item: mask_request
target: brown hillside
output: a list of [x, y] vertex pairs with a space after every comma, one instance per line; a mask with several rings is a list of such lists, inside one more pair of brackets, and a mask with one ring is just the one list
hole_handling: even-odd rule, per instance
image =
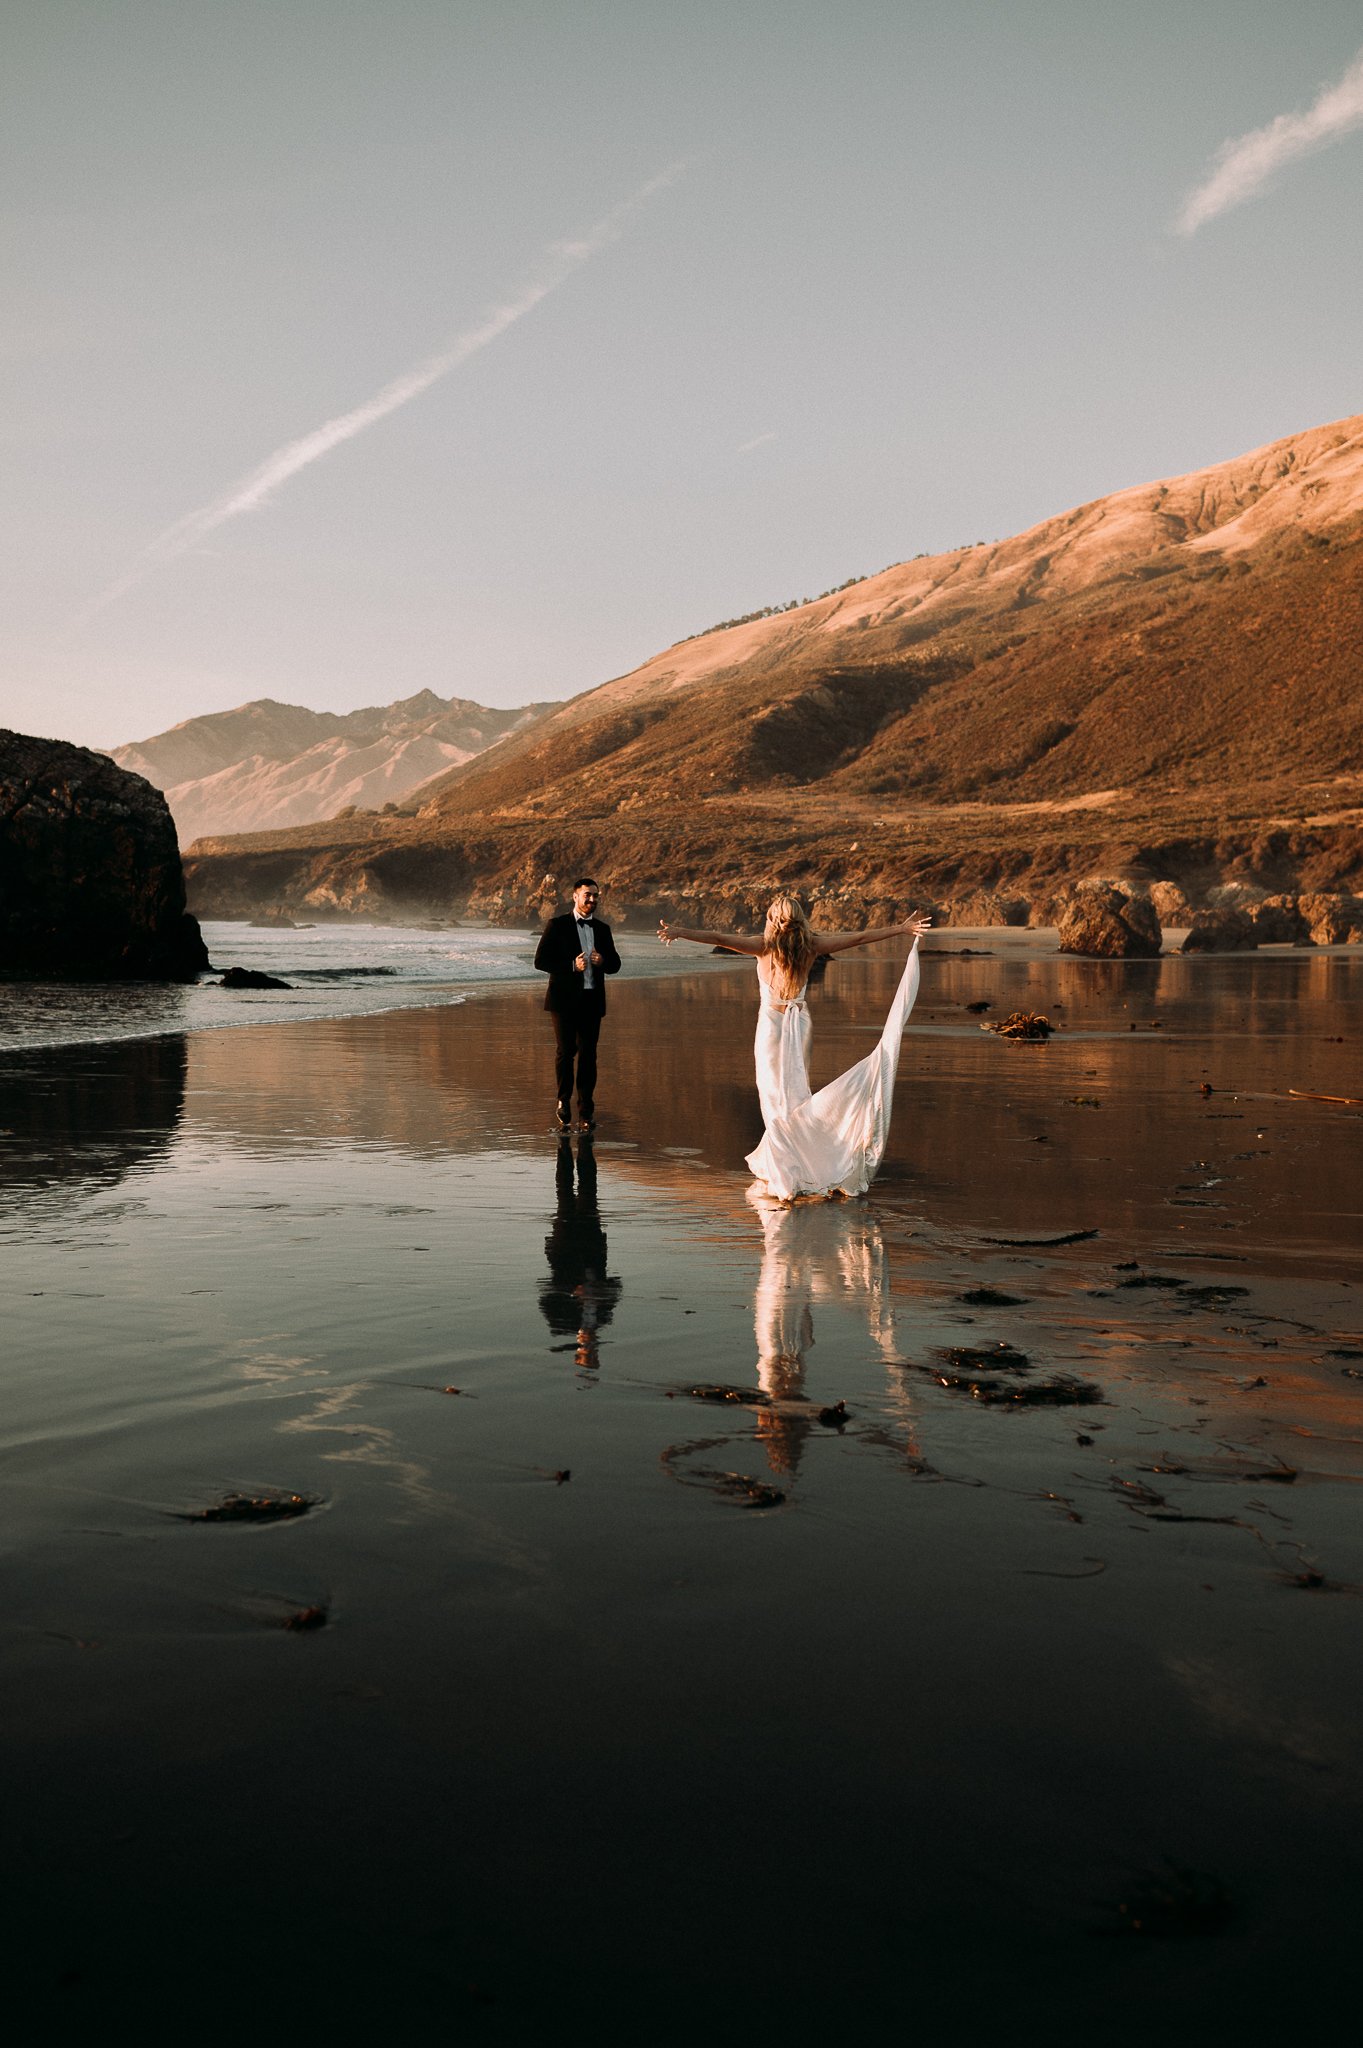
[[1093, 756], [1101, 787], [1166, 772], [1162, 741], [1172, 714], [1191, 752], [1190, 780], [1212, 773], [1254, 780], [1293, 734], [1293, 706], [1269, 703], [1259, 685], [1306, 688], [1305, 719], [1325, 718], [1317, 755], [1326, 773], [1346, 764], [1334, 753], [1344, 723], [1353, 731], [1359, 663], [1357, 542], [1363, 535], [1363, 416], [1292, 438], [1210, 470], [1102, 498], [1004, 542], [905, 563], [805, 608], [681, 642], [640, 669], [566, 704], [527, 739], [429, 784], [412, 798], [438, 816], [467, 815], [600, 786], [606, 760], [616, 801], [631, 774], [684, 778], [672, 793], [688, 797], [777, 780], [800, 782], [846, 768], [870, 746], [884, 794], [904, 787], [957, 798], [988, 786], [1011, 796], [1047, 756], [1058, 785], [1068, 789], [1077, 765]]
[[[904, 564], [806, 607], [700, 636], [566, 705], [531, 730], [426, 785], [359, 845], [315, 831], [196, 848], [195, 893], [230, 884], [226, 863], [263, 852], [313, 906], [414, 902], [474, 898], [515, 917], [530, 911], [559, 867], [613, 862], [616, 891], [641, 904], [662, 901], [679, 869], [718, 889], [768, 867], [811, 888], [957, 898], [1010, 885], [1040, 908], [1066, 875], [1123, 862], [1204, 887], [1238, 862], [1255, 861], [1290, 888], [1307, 868], [1354, 875], [1363, 742], [1358, 706], [1363, 636], [1363, 417], [1301, 435], [1208, 471], [1102, 498], [1004, 542]], [[1262, 852], [1275, 833], [1316, 835], [1295, 854]], [[884, 857], [869, 870], [864, 834]]]

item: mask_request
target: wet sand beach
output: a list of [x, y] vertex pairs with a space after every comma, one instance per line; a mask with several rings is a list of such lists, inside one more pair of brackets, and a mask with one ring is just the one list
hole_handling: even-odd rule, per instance
[[[839, 2031], [856, 2039], [1037, 2020], [1211, 2040], [1322, 2011], [1343, 1985], [1360, 1903], [1363, 1388], [1359, 1135], [1363, 1079], [1356, 1034], [1360, 949], [1118, 964], [1059, 959], [1014, 934], [946, 935], [926, 957], [883, 1174], [866, 1201], [776, 1209], [752, 1202], [741, 1158], [757, 1139], [751, 967], [721, 963], [611, 986], [595, 1141], [552, 1131], [552, 1039], [534, 987], [481, 991], [457, 1006], [0, 1055], [0, 1242], [4, 1263], [4, 1858], [13, 2008], [48, 2027], [85, 2027], [116, 2011], [206, 2037], [272, 2024], [433, 2024], [488, 2041], [584, 2023], [613, 2039]], [[898, 974], [898, 955], [839, 960], [815, 998], [815, 1085], [869, 1050]], [[1047, 1044], [1008, 1044], [979, 1026], [1021, 1007], [1061, 1026]]]

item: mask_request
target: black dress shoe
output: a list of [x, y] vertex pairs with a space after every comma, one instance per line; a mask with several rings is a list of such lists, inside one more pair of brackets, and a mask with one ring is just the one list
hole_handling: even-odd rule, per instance
[[558, 1127], [565, 1130], [571, 1127], [571, 1106], [560, 1101], [555, 1107], [555, 1116]]
[[590, 1130], [595, 1127], [595, 1115], [594, 1106], [585, 1104], [579, 1104], [579, 1122], [583, 1128]]

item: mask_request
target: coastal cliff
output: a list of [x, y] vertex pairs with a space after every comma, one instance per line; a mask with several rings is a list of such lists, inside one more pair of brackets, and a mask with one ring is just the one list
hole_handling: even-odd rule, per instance
[[197, 922], [186, 910], [185, 887], [174, 826], [163, 795], [141, 777], [125, 771], [101, 754], [67, 743], [0, 730], [0, 976], [11, 979], [190, 981], [210, 965]]

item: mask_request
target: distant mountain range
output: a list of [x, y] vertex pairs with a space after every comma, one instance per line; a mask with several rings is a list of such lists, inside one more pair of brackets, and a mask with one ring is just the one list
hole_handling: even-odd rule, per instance
[[152, 738], [112, 749], [112, 758], [121, 766], [144, 776], [166, 794], [182, 843], [206, 833], [251, 832], [324, 821], [349, 806], [373, 810], [402, 799], [428, 779], [465, 762], [507, 736], [534, 723], [554, 706], [540, 704], [500, 711], [458, 698], [445, 700], [428, 690], [392, 704], [333, 715], [262, 698], [225, 712], [196, 717]]
[[573, 870], [588, 865], [640, 911], [696, 899], [747, 914], [777, 881], [826, 900], [825, 914], [911, 899], [957, 905], [1005, 890], [1040, 921], [1061, 882], [1097, 870], [1176, 880], [1195, 892], [1237, 878], [1265, 889], [1355, 887], [1363, 869], [1363, 417], [1282, 439], [1230, 463], [1097, 499], [1011, 539], [906, 562], [807, 605], [700, 635], [553, 710], [495, 748], [430, 780], [391, 817], [195, 848], [190, 889], [198, 906], [249, 905], [256, 894], [318, 910], [473, 908], [511, 921], [531, 916]]

